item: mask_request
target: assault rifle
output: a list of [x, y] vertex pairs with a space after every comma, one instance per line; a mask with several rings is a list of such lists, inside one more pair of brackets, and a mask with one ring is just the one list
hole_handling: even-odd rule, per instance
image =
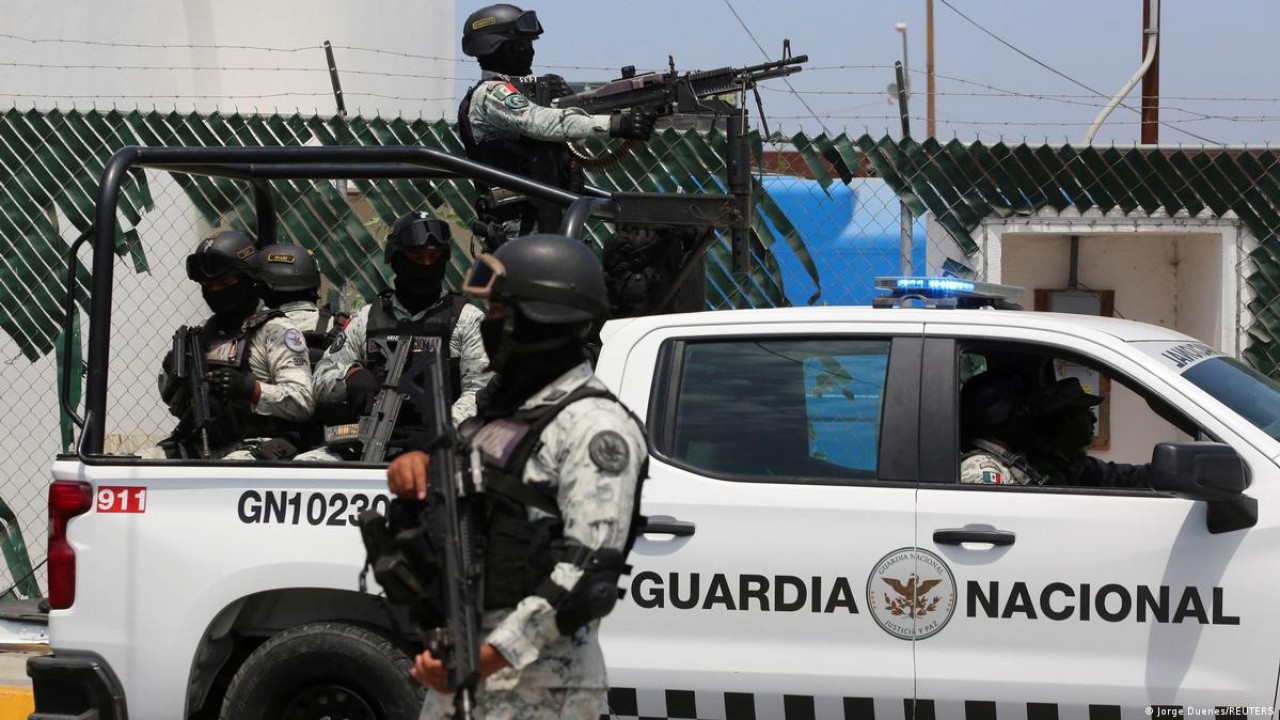
[[601, 114], [638, 107], [651, 109], [661, 115], [723, 111], [706, 103], [705, 99], [728, 93], [753, 89], [760, 82], [801, 72], [800, 65], [808, 61], [807, 55], [790, 56], [789, 43], [784, 45], [784, 59], [741, 68], [725, 67], [712, 70], [677, 73], [673, 57], [669, 56], [669, 70], [665, 72], [650, 72], [637, 75], [633, 65], [621, 68], [622, 77], [593, 90], [560, 97], [553, 101], [553, 106], [563, 108], [580, 108], [591, 114]]
[[[186, 381], [189, 400], [189, 410], [190, 430], [199, 437], [201, 457], [207, 459], [211, 458], [208, 427], [213, 422], [208, 384], [206, 379], [205, 354], [201, 327], [182, 326], [174, 334], [172, 350], [170, 376], [179, 382]], [[162, 397], [167, 395], [162, 387]]]
[[[397, 386], [403, 373], [414, 343], [423, 339], [412, 336], [400, 336], [398, 340], [391, 338], [380, 338], [372, 340], [378, 349], [389, 359], [382, 387], [377, 396], [369, 413], [360, 417], [356, 423], [349, 423], [325, 428], [325, 444], [335, 447], [346, 446], [358, 441], [362, 444], [361, 462], [378, 463], [383, 461], [402, 407], [404, 397]], [[394, 352], [389, 348], [393, 340], [397, 343]]]
[[448, 668], [450, 686], [454, 691], [455, 719], [470, 720], [474, 704], [474, 693], [479, 681], [479, 563], [474, 556], [472, 504], [475, 490], [480, 487], [478, 456], [472, 456], [469, 488], [457, 456], [461, 443], [451, 421], [445, 375], [445, 340], [429, 337], [427, 349], [398, 383], [399, 392], [408, 397], [428, 424], [430, 438], [423, 449], [431, 451], [427, 505], [392, 500], [390, 523], [375, 511], [365, 511], [358, 519], [373, 574], [391, 602], [407, 606], [419, 626], [427, 649]]

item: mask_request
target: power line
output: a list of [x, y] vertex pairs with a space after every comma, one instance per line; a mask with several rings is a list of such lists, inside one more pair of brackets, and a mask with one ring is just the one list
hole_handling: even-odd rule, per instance
[[[726, 5], [742, 27], [747, 33], [766, 60], [771, 60], [770, 56], [738, 13], [729, 0], [724, 0]], [[785, 76], [781, 76], [783, 81], [805, 108], [819, 124], [823, 128], [824, 132], [828, 132], [826, 127], [821, 118], [812, 109], [804, 98], [797, 94], [789, 79]]]
[[[1098, 96], [1109, 99], [1109, 96], [1067, 75], [1010, 43], [960, 11], [948, 0], [939, 0], [947, 7], [966, 21], [1003, 45], [1045, 69]], [[1214, 141], [1194, 133], [1160, 121], [1159, 123], [1207, 143], [1216, 144]], [[1139, 114], [1138, 110], [1122, 102], [1120, 106]]]

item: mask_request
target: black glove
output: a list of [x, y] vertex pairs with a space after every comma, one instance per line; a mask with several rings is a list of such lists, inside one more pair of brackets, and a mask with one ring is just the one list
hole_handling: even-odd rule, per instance
[[356, 412], [362, 415], [366, 414], [370, 411], [380, 389], [380, 383], [371, 371], [362, 366], [346, 377], [346, 396], [352, 407]]
[[652, 135], [657, 117], [657, 113], [651, 109], [641, 108], [633, 108], [613, 114], [610, 120], [609, 133], [611, 137], [628, 139], [640, 141], [648, 141]]
[[210, 394], [219, 398], [235, 400], [236, 399], [251, 399], [257, 382], [253, 376], [234, 369], [226, 368], [220, 368], [209, 372], [206, 376], [208, 380]]

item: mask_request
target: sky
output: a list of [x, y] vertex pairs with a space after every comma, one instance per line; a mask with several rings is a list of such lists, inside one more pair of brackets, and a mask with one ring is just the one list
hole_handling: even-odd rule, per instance
[[[765, 56], [747, 30], [773, 59], [780, 55], [784, 37], [790, 39], [793, 53], [810, 55], [808, 69], [790, 79], [795, 95], [782, 80], [772, 80], [762, 94], [770, 130], [901, 135], [899, 119], [884, 89], [893, 82], [892, 62], [901, 58], [902, 40], [894, 24], [906, 21], [912, 82], [912, 134], [925, 135], [926, 0], [871, 2], [864, 0], [649, 0], [643, 4], [577, 0], [549, 0], [536, 8], [546, 32], [536, 45], [535, 72], [557, 72], [574, 81], [616, 78], [616, 68], [632, 63], [641, 69], [663, 69], [670, 53], [681, 70], [760, 63]], [[941, 0], [934, 0], [938, 137], [948, 139], [1021, 139], [1078, 143], [1104, 104], [1139, 67], [1142, 45], [1142, 0], [1091, 0], [1012, 2], [992, 0], [946, 0], [976, 23], [1053, 68], [1106, 96], [1102, 98], [1018, 54], [964, 19]], [[1273, 0], [1171, 1], [1162, 7], [1160, 49], [1162, 143], [1266, 143], [1280, 138], [1280, 45], [1274, 38], [1280, 23], [1280, 3]], [[1138, 114], [1118, 107], [1098, 133], [1094, 143], [1133, 143], [1139, 138]], [[483, 3], [462, 1], [455, 8], [459, 23]], [[1137, 87], [1128, 100], [1137, 107]]]

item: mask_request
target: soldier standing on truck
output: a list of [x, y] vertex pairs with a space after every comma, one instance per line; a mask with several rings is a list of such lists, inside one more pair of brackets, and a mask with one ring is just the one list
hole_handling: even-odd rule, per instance
[[142, 452], [147, 457], [194, 458], [207, 454], [212, 459], [290, 459], [298, 451], [290, 437], [300, 423], [309, 419], [314, 405], [311, 370], [302, 333], [279, 311], [266, 309], [261, 302], [261, 275], [252, 260], [257, 251], [253, 238], [237, 231], [223, 231], [201, 241], [186, 261], [187, 277], [201, 285], [204, 299], [214, 313], [199, 330], [204, 356], [202, 362], [206, 370], [202, 389], [210, 397], [209, 418], [199, 422], [194, 419], [191, 386], [172, 376], [174, 353], [164, 359], [160, 393], [173, 414], [180, 418], [179, 427], [158, 447]]
[[[451, 232], [448, 224], [424, 211], [414, 211], [398, 218], [386, 240], [384, 259], [394, 272], [395, 288], [379, 295], [373, 302], [361, 308], [333, 340], [315, 368], [316, 395], [320, 404], [348, 402], [355, 415], [367, 414], [383, 386], [390, 358], [385, 357], [375, 341], [392, 337], [423, 336], [449, 336], [450, 380], [452, 401], [451, 420], [456, 424], [475, 414], [475, 395], [493, 377], [480, 333], [480, 323], [483, 313], [459, 294], [445, 291], [444, 280], [451, 252]], [[299, 456], [300, 461], [339, 461], [356, 457], [334, 447], [322, 447]], [[412, 410], [406, 407], [396, 425], [397, 436], [403, 441], [416, 427]]]
[[[484, 537], [484, 598], [475, 717], [596, 720], [607, 712], [607, 675], [597, 638], [599, 622], [618, 599], [618, 582], [637, 531], [639, 489], [648, 458], [643, 425], [596, 378], [584, 352], [588, 333], [608, 308], [603, 273], [596, 255], [580, 242], [557, 234], [515, 238], [490, 255], [480, 254], [462, 290], [490, 302], [481, 329], [486, 349], [502, 379], [484, 393], [479, 414], [460, 429], [482, 462], [485, 511], [476, 532]], [[428, 651], [416, 657], [412, 677], [437, 692], [428, 693], [420, 718], [451, 718], [447, 667]], [[426, 498], [429, 456], [414, 450], [396, 459], [388, 469], [389, 490], [403, 499]]]
[[[535, 11], [524, 11], [512, 4], [496, 4], [481, 9], [468, 16], [461, 35], [464, 54], [477, 58], [482, 70], [480, 81], [469, 90], [459, 106], [458, 127], [468, 158], [578, 193], [585, 186], [581, 168], [570, 153], [565, 141], [611, 137], [647, 141], [652, 134], [656, 115], [650, 110], [637, 108], [605, 115], [590, 115], [579, 109], [557, 109], [547, 106], [552, 99], [571, 93], [563, 78], [556, 75], [532, 75], [533, 43], [543, 32]], [[531, 200], [477, 183], [478, 194], [477, 215], [483, 223], [499, 223], [507, 236], [558, 231], [564, 209], [558, 205]]]

